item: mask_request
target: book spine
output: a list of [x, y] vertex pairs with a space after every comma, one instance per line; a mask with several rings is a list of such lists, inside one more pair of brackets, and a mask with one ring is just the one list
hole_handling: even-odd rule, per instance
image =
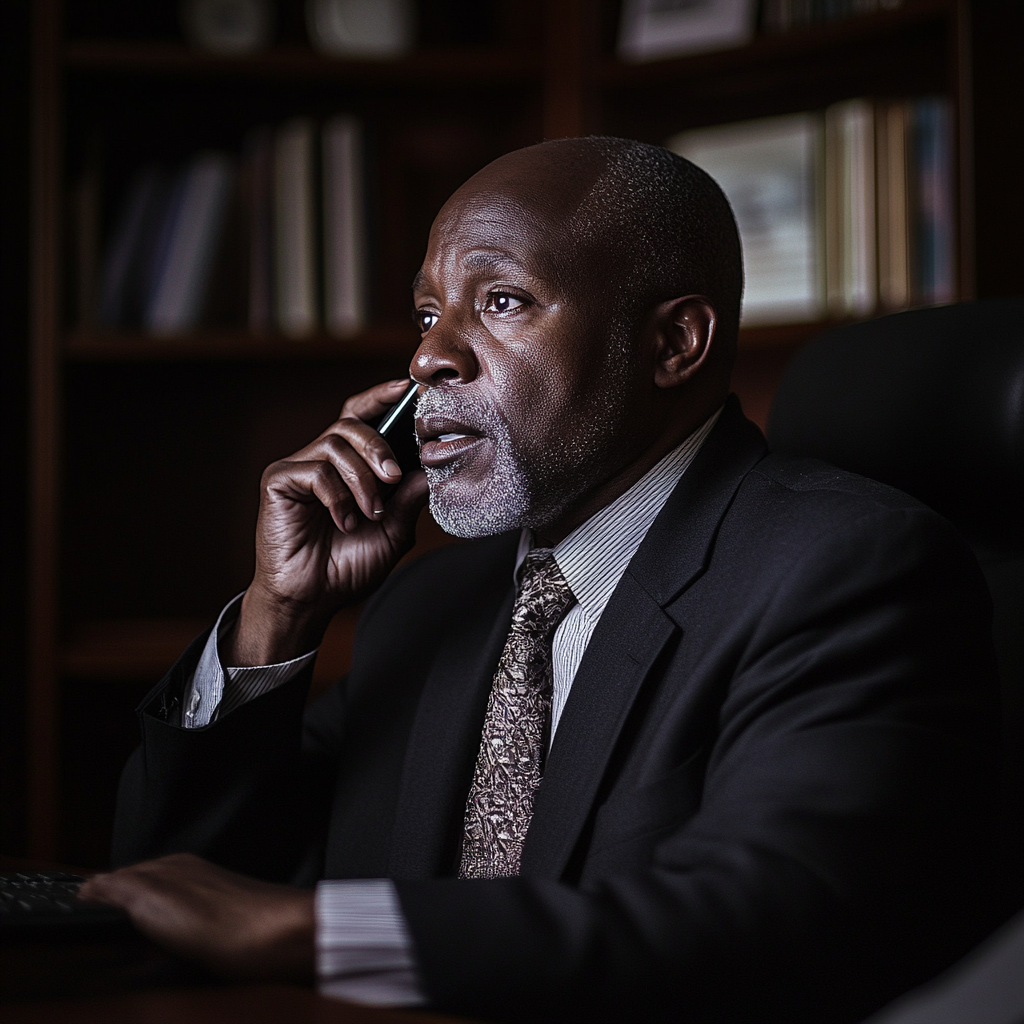
[[194, 329], [197, 325], [230, 194], [233, 173], [229, 159], [219, 153], [200, 154], [190, 165], [185, 174], [180, 201], [170, 230], [167, 235], [166, 253], [154, 284], [152, 298], [146, 312], [145, 325], [150, 332], [159, 335], [170, 335]]
[[286, 335], [297, 338], [310, 335], [317, 330], [316, 245], [314, 212], [313, 169], [314, 132], [312, 123], [304, 119], [296, 119], [279, 128], [275, 142], [275, 165], [274, 220], [277, 314], [278, 327]]
[[359, 125], [353, 117], [336, 117], [325, 125], [323, 133], [323, 178], [325, 323], [328, 331], [340, 337], [363, 330], [366, 321], [365, 278], [366, 254], [362, 173], [362, 151]]
[[102, 327], [113, 328], [128, 326], [132, 315], [133, 291], [140, 291], [146, 287], [145, 277], [150, 259], [149, 244], [156, 225], [163, 212], [165, 193], [161, 173], [157, 167], [151, 166], [139, 172], [132, 182], [105, 251], [101, 274], [98, 319]]
[[824, 202], [824, 214], [826, 303], [829, 314], [833, 316], [841, 316], [845, 314], [843, 259], [843, 201], [842, 117], [840, 108], [832, 106], [825, 113]]
[[893, 101], [879, 109], [876, 126], [878, 222], [879, 290], [880, 303], [887, 309], [901, 309], [910, 303], [910, 250], [908, 193], [907, 130], [908, 106], [905, 101]]
[[248, 228], [248, 304], [247, 317], [250, 330], [258, 334], [270, 333], [276, 325], [275, 306], [274, 184], [274, 139], [271, 129], [264, 128], [255, 130], [247, 142], [245, 156], [245, 187], [243, 200]]
[[874, 110], [870, 101], [859, 99], [835, 104], [826, 113], [826, 176], [827, 297], [830, 314], [841, 316], [870, 314], [877, 304], [877, 260], [874, 131]]
[[848, 209], [846, 258], [847, 262], [846, 309], [855, 315], [867, 315], [874, 311], [877, 304], [877, 261], [874, 131], [874, 111], [872, 103], [866, 100], [849, 101], [846, 119]]
[[916, 171], [917, 294], [920, 302], [930, 304], [954, 301], [956, 294], [955, 278], [952, 120], [949, 102], [941, 98], [931, 97], [916, 102], [914, 112], [915, 132], [914, 160]]

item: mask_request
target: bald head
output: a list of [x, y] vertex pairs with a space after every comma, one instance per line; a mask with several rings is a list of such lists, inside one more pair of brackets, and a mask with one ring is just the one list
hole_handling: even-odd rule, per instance
[[620, 329], [632, 331], [648, 309], [660, 302], [688, 294], [706, 295], [718, 315], [715, 343], [717, 360], [730, 368], [734, 357], [743, 283], [742, 258], [736, 221], [723, 191], [708, 174], [689, 161], [658, 146], [612, 137], [585, 137], [546, 142], [501, 156], [471, 178], [454, 195], [450, 203], [507, 197], [535, 215], [546, 226], [552, 263], [564, 279], [600, 280], [602, 294], [612, 300]]

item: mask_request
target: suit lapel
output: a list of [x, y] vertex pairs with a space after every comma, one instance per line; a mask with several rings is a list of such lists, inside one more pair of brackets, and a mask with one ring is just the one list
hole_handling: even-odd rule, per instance
[[465, 615], [445, 638], [443, 646], [434, 654], [412, 728], [404, 762], [387, 875], [403, 880], [432, 877], [446, 873], [453, 864], [468, 787], [479, 745], [486, 704], [494, 673], [510, 627], [513, 602], [512, 569], [516, 545], [511, 544], [507, 559], [499, 559], [498, 575], [489, 574], [472, 615]]
[[523, 852], [522, 874], [555, 878], [563, 873], [586, 822], [621, 731], [643, 683], [662, 650], [679, 628], [662, 610], [705, 569], [720, 522], [744, 476], [768, 451], [761, 432], [743, 417], [737, 400], [731, 396], [715, 427], [646, 536], [603, 613], [578, 670], [551, 748]]

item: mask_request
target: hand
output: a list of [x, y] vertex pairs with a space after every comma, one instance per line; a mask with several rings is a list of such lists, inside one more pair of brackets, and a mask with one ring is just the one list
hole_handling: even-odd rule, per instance
[[200, 963], [216, 974], [236, 979], [309, 980], [315, 976], [315, 921], [313, 892], [254, 880], [218, 867], [192, 854], [175, 854], [90, 878], [80, 887], [79, 898], [115, 905], [127, 911], [136, 927], [154, 941], [182, 957]]
[[[405, 380], [379, 385], [347, 400], [338, 419], [311, 444], [289, 458], [271, 465], [264, 473], [256, 540], [256, 573], [243, 601], [237, 626], [225, 643], [224, 660], [233, 665], [271, 664], [293, 658], [317, 646], [331, 618], [340, 608], [359, 600], [376, 588], [415, 541], [415, 523], [428, 495], [425, 474], [420, 470], [403, 477], [388, 443], [365, 421], [379, 417], [401, 398], [409, 382]], [[385, 505], [380, 496], [379, 483], [400, 484]]]

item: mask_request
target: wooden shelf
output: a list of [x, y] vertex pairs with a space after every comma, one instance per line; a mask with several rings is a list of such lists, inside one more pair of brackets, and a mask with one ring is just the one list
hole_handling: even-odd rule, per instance
[[638, 85], [668, 80], [678, 83], [686, 79], [735, 71], [760, 64], [785, 61], [811, 53], [819, 56], [829, 50], [869, 42], [873, 39], [929, 23], [938, 23], [951, 12], [951, 0], [908, 0], [900, 9], [850, 17], [838, 21], [810, 26], [783, 33], [762, 35], [745, 46], [703, 54], [641, 63], [627, 63], [613, 57], [603, 61], [597, 74], [603, 85]]
[[301, 46], [278, 47], [252, 56], [228, 57], [205, 53], [176, 43], [129, 40], [80, 40], [67, 43], [63, 52], [63, 65], [69, 70], [83, 72], [177, 76], [325, 80], [394, 84], [470, 83], [541, 83], [542, 65], [535, 49], [458, 49], [415, 52], [396, 60], [360, 60], [331, 58]]
[[245, 330], [205, 330], [177, 337], [156, 337], [139, 332], [98, 333], [80, 331], [73, 332], [65, 338], [65, 352], [69, 359], [78, 362], [153, 362], [252, 361], [341, 360], [385, 358], [410, 358], [418, 345], [417, 333], [413, 325], [387, 324], [378, 325], [351, 337], [341, 338], [323, 334], [297, 339], [274, 335], [258, 335]]

